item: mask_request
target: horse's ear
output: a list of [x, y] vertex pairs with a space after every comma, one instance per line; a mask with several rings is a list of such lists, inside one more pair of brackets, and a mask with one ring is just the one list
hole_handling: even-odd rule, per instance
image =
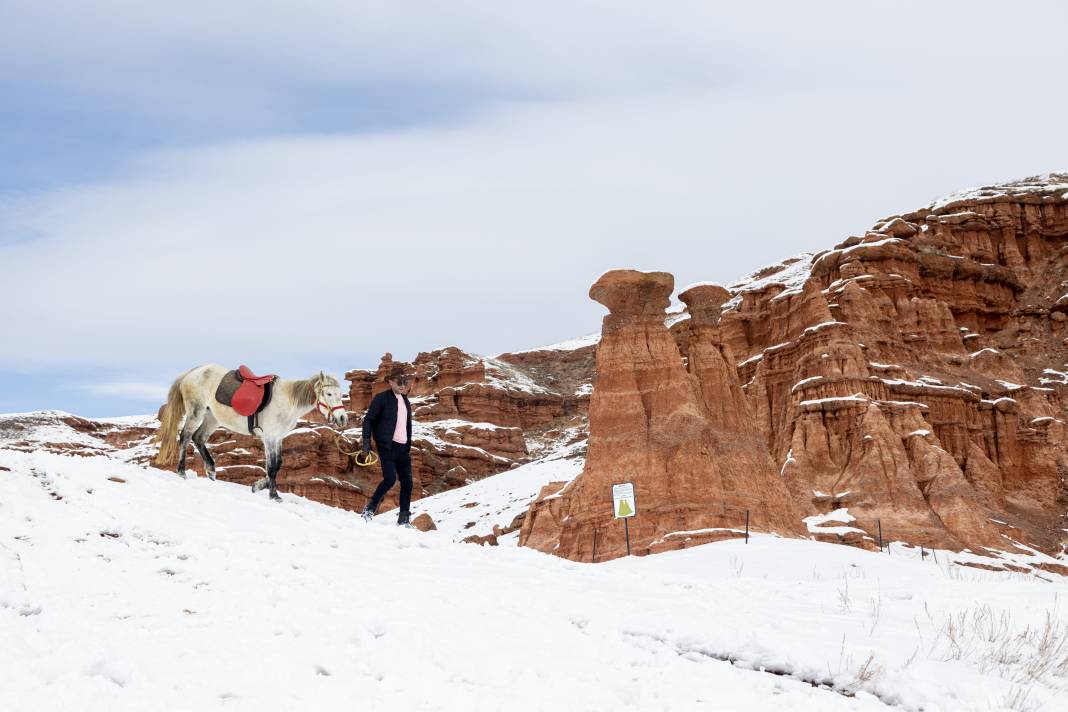
[[322, 369], [319, 373], [319, 375], [318, 380], [320, 385], [324, 384], [325, 382], [325, 375]]

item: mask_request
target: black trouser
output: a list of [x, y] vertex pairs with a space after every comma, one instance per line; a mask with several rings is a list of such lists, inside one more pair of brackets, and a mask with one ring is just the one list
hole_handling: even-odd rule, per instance
[[403, 444], [394, 442], [389, 449], [379, 448], [380, 461], [383, 479], [376, 489], [367, 507], [374, 513], [385, 495], [399, 479], [401, 484], [400, 493], [400, 511], [406, 513], [410, 511], [410, 504], [413, 485], [410, 451], [410, 444]]

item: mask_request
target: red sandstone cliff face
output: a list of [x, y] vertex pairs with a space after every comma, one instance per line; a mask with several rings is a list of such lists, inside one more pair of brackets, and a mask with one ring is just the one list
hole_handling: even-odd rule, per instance
[[1015, 539], [1055, 552], [1064, 538], [1068, 452], [1064, 369], [1068, 280], [1068, 176], [1054, 176], [963, 193], [912, 213], [886, 218], [863, 236], [851, 237], [834, 248], [766, 271], [737, 289], [723, 311], [719, 332], [737, 356], [740, 379], [771, 451], [799, 507], [813, 515], [845, 506], [870, 536], [880, 519], [886, 536], [929, 546], [1008, 548]]
[[621, 525], [613, 526], [611, 487], [617, 483], [633, 481], [639, 516], [631, 520], [631, 545], [636, 553], [650, 553], [730, 536], [744, 524], [745, 512], [750, 509], [753, 528], [790, 534], [800, 533], [800, 516], [772, 462], [760, 430], [754, 425], [727, 349], [718, 339], [718, 304], [725, 296], [699, 288], [686, 294], [699, 316], [692, 325], [685, 359], [663, 322], [674, 282], [670, 274], [619, 270], [604, 275], [591, 289], [589, 296], [609, 308], [596, 354], [596, 380], [590, 407], [590, 436], [585, 470], [564, 488], [551, 484], [530, 509], [521, 529], [520, 544], [576, 560], [592, 561], [595, 545], [598, 561], [624, 554], [626, 545]]

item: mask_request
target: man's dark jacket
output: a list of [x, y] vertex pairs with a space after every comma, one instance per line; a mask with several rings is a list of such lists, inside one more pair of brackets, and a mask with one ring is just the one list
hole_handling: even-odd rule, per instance
[[[391, 449], [397, 422], [398, 409], [397, 398], [391, 389], [380, 392], [373, 398], [363, 420], [362, 429], [363, 444], [369, 443], [369, 438], [372, 433], [379, 452]], [[408, 396], [402, 395], [407, 411], [407, 421], [406, 426], [407, 442], [411, 444], [412, 430], [412, 410]]]

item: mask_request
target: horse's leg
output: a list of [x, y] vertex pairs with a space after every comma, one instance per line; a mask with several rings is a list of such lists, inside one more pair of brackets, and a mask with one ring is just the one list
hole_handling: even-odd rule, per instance
[[270, 499], [281, 502], [281, 498], [277, 491], [276, 482], [278, 472], [281, 466], [282, 458], [282, 451], [281, 442], [269, 442], [265, 441], [265, 451], [267, 459], [267, 470], [270, 492]]
[[199, 427], [194, 433], [192, 439], [205, 464], [205, 470], [209, 478], [213, 481], [216, 479], [216, 466], [214, 461], [207, 446], [207, 440], [211, 433], [216, 429], [218, 422], [211, 411], [209, 410], [205, 412], [203, 421]]
[[204, 418], [205, 410], [203, 407], [197, 407], [192, 409], [187, 413], [185, 421], [180, 434], [179, 449], [179, 458], [177, 468], [177, 472], [181, 477], [186, 477], [185, 469], [187, 448], [193, 438], [194, 434], [200, 426]]

